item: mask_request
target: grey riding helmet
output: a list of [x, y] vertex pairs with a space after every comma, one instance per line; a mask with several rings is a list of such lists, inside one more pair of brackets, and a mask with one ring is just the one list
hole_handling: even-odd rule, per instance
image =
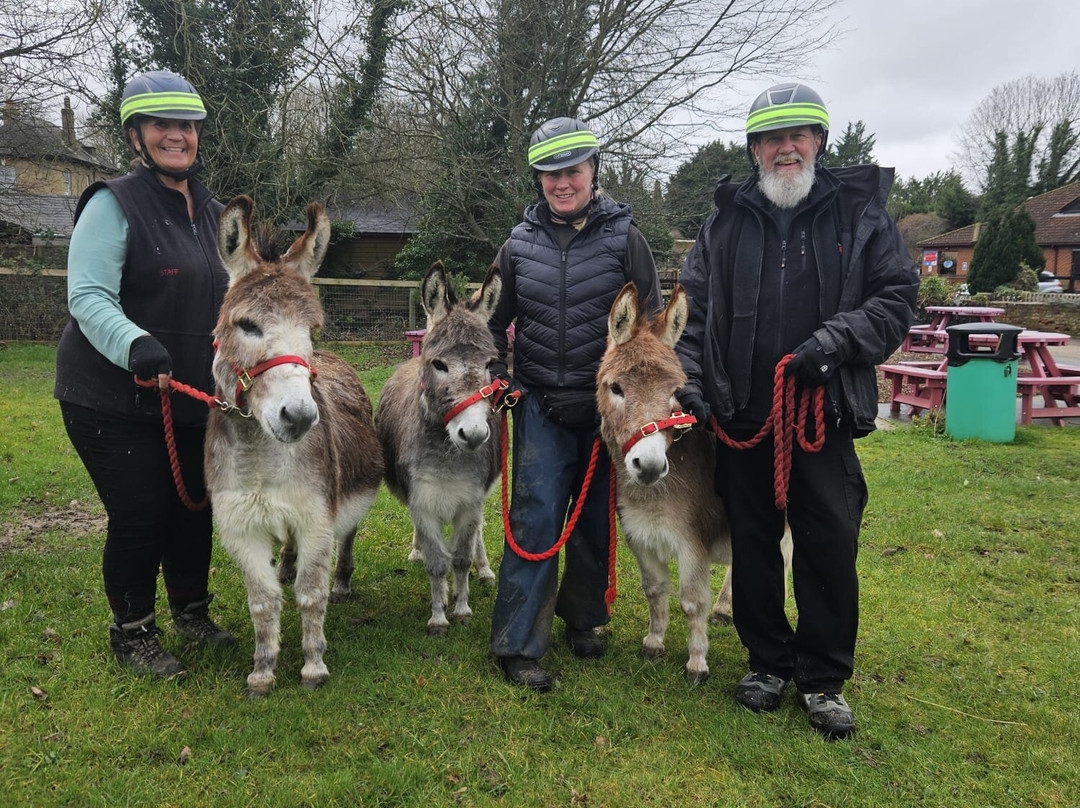
[[534, 170], [534, 181], [539, 193], [540, 189], [537, 171], [554, 171], [573, 166], [592, 158], [594, 167], [593, 182], [593, 189], [598, 188], [599, 160], [599, 142], [595, 135], [582, 121], [567, 117], [558, 117], [549, 120], [540, 126], [531, 136], [528, 154], [528, 162]]
[[205, 105], [195, 87], [183, 77], [170, 71], [151, 71], [137, 74], [126, 83], [122, 93], [120, 109], [121, 126], [125, 129], [131, 128], [135, 131], [142, 149], [142, 157], [155, 171], [181, 180], [203, 169], [201, 151], [197, 153], [195, 163], [183, 172], [172, 172], [164, 170], [154, 164], [147, 152], [139, 123], [141, 116], [180, 120], [203, 121], [207, 116]]
[[829, 127], [828, 113], [820, 95], [806, 85], [794, 81], [775, 85], [762, 92], [752, 104], [746, 122], [747, 150], [753, 160], [750, 144], [761, 133], [785, 128], [809, 125], [819, 127], [823, 133], [822, 142], [817, 153], [819, 157], [826, 149]]

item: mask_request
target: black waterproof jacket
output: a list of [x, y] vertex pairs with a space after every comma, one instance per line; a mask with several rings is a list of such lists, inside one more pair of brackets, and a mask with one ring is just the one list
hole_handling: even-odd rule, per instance
[[[768, 367], [812, 334], [840, 367], [827, 386], [831, 416], [847, 421], [856, 437], [874, 430], [878, 406], [876, 367], [899, 347], [914, 317], [919, 283], [918, 271], [885, 207], [894, 171], [872, 165], [827, 169], [818, 165], [811, 195], [795, 214], [792, 236], [803, 233], [802, 249], [812, 251], [804, 262], [816, 275], [817, 300], [798, 301], [799, 307], [810, 307], [811, 318], [778, 316], [776, 322], [759, 322], [760, 312], [791, 312], [792, 300], [776, 305], [766, 298], [777, 286], [762, 280], [785, 270], [782, 265], [765, 267], [766, 257], [784, 256], [780, 245], [788, 235], [778, 232], [759, 189], [757, 172], [738, 187], [723, 178], [714, 193], [716, 209], [703, 226], [679, 276], [690, 302], [689, 321], [676, 349], [688, 377], [687, 391], [700, 393], [722, 425], [751, 407], [757, 418], [763, 402], [750, 400], [753, 389], [760, 399], [761, 384], [752, 384], [751, 368], [763, 369], [759, 351], [768, 351]], [[763, 339], [763, 335], [790, 330], [794, 319], [809, 333], [787, 334], [785, 343]]]

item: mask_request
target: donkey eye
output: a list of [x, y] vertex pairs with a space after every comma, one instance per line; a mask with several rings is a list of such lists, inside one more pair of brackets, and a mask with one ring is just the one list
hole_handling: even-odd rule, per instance
[[438, 371], [444, 373], [448, 371], [448, 367], [445, 362], [439, 359], [434, 359], [432, 362], [432, 366]]
[[239, 319], [236, 324], [247, 336], [258, 337], [262, 337], [262, 330], [256, 322], [246, 319]]
[[621, 386], [617, 382], [613, 382], [610, 386], [611, 393], [619, 397], [624, 397], [624, 392]]

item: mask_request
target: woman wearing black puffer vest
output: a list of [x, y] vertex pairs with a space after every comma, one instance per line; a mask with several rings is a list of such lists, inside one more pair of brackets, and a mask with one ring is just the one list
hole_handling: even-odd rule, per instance
[[[651, 251], [631, 218], [630, 208], [598, 195], [599, 143], [583, 122], [563, 117], [547, 121], [532, 135], [529, 156], [539, 201], [528, 208], [495, 259], [502, 278], [502, 296], [489, 325], [501, 357], [491, 372], [506, 379], [507, 327], [515, 323], [513, 386], [523, 394], [513, 413], [513, 495], [509, 521], [515, 542], [528, 553], [542, 554], [557, 542], [580, 491], [589, 463], [596, 425], [595, 376], [606, 346], [608, 314], [615, 297], [627, 281], [635, 281], [650, 311], [660, 308], [659, 283]], [[568, 646], [579, 658], [601, 657], [605, 647], [594, 629], [609, 622], [604, 598], [608, 573], [608, 456], [602, 447], [577, 525], [564, 546], [565, 568], [560, 584], [557, 555], [542, 561], [523, 560], [507, 543], [500, 566], [498, 592], [492, 615], [491, 651], [509, 682], [543, 692], [551, 688], [551, 676], [538, 662], [549, 646], [554, 615], [565, 622]]]
[[[179, 499], [163, 434], [162, 411], [157, 389], [136, 386], [136, 378], [167, 386], [170, 376], [201, 390], [211, 389], [212, 333], [228, 282], [215, 245], [222, 206], [194, 176], [202, 167], [198, 138], [207, 112], [196, 89], [180, 75], [161, 70], [135, 75], [124, 87], [120, 115], [125, 135], [136, 156], [131, 174], [89, 187], [79, 199], [69, 253], [68, 303], [71, 317], [58, 346], [55, 391], [68, 435], [90, 475], [109, 517], [103, 556], [104, 589], [114, 619], [109, 628], [110, 646], [120, 663], [137, 673], [167, 678], [185, 672], [181, 662], [161, 646], [155, 615], [157, 573], [161, 569], [175, 629], [185, 639], [217, 646], [235, 645], [235, 638], [211, 620], [208, 613], [212, 521], [209, 508], [191, 511]], [[207, 407], [191, 398], [172, 397], [176, 446], [186, 489], [194, 501], [204, 498], [203, 453]]]

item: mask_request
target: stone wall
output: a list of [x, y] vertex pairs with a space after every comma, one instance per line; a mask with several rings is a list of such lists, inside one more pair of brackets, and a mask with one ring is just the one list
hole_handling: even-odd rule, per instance
[[1080, 338], [1080, 305], [1059, 303], [995, 301], [991, 305], [1005, 309], [1005, 314], [997, 319], [998, 322], [1007, 323], [1034, 330], [1065, 333]]

